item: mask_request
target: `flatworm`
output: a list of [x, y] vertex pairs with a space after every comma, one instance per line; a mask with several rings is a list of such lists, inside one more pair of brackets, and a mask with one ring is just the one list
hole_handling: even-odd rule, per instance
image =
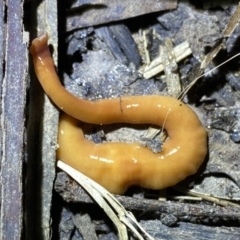
[[[57, 159], [61, 160], [94, 180], [113, 193], [120, 194], [124, 193], [129, 186], [136, 185], [151, 189], [162, 189], [176, 184], [188, 176], [195, 173], [203, 162], [207, 152], [207, 134], [198, 117], [190, 107], [177, 99], [165, 96], [137, 96], [91, 101], [76, 97], [67, 91], [61, 84], [55, 70], [54, 63], [47, 44], [48, 40], [47, 33], [33, 40], [30, 50], [33, 56], [35, 72], [45, 92], [49, 97], [63, 112], [60, 117], [58, 138], [59, 148], [57, 151]], [[164, 142], [162, 152], [158, 153], [154, 153], [149, 149], [138, 144], [131, 144], [112, 142], [97, 144], [85, 139], [81, 128], [79, 125], [79, 120], [84, 122], [96, 124], [107, 124], [123, 122], [126, 123], [139, 124], [148, 123], [163, 126], [167, 132], [169, 138]]]

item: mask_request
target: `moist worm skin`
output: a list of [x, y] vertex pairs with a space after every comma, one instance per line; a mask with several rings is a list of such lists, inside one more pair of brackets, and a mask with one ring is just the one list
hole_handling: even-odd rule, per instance
[[[137, 96], [91, 101], [78, 98], [67, 91], [61, 84], [57, 75], [51, 55], [47, 43], [49, 37], [45, 34], [33, 40], [30, 50], [33, 56], [34, 66], [36, 74], [45, 92], [52, 100], [63, 112], [60, 117], [59, 128], [57, 158], [91, 178], [103, 186], [111, 192], [117, 194], [121, 194], [125, 192], [130, 185], [139, 185], [145, 188], [154, 189], [162, 189], [174, 185], [188, 176], [195, 173], [204, 160], [207, 152], [207, 134], [198, 117], [192, 109], [177, 99], [165, 96]], [[99, 144], [86, 140], [78, 120], [89, 123], [98, 124], [106, 124], [122, 122], [136, 124], [148, 123], [164, 126], [168, 134], [168, 138], [163, 145], [163, 151], [159, 153], [154, 153], [149, 149], [143, 146], [136, 144], [130, 144], [111, 142]]]

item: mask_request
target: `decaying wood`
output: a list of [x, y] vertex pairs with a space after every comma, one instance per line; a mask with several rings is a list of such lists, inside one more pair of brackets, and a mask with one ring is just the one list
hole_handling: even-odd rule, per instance
[[[159, 213], [163, 213], [172, 214], [181, 220], [190, 220], [195, 217], [200, 223], [202, 219], [209, 218], [213, 219], [224, 218], [231, 220], [238, 219], [240, 218], [240, 213], [237, 208], [231, 207], [225, 207], [215, 206], [203, 204], [187, 204], [176, 202], [169, 202], [171, 201], [164, 202], [156, 200], [138, 198], [134, 198], [125, 196], [115, 196], [118, 201], [127, 209], [131, 210], [131, 211], [135, 210], [147, 212], [153, 212], [158, 211]], [[93, 204], [94, 202], [90, 196], [75, 182], [70, 179], [65, 173], [58, 173], [55, 183], [55, 190], [62, 196], [65, 201], [70, 202], [79, 202], [84, 203]]]
[[168, 239], [181, 240], [183, 239], [196, 240], [194, 239], [201, 240], [215, 239], [224, 240], [224, 239], [233, 240], [238, 239], [240, 234], [240, 229], [237, 227], [228, 228], [224, 227], [214, 227], [196, 224], [182, 222], [180, 223], [179, 224], [177, 228], [173, 227], [174, 228], [170, 228], [164, 225], [159, 221], [155, 220], [150, 220], [148, 221], [141, 221], [142, 226], [152, 235], [157, 239]]
[[[28, 133], [27, 137], [28, 169], [27, 167], [26, 198], [26, 239], [51, 239], [52, 231], [51, 225], [52, 225], [51, 213], [52, 201], [52, 191], [55, 174], [55, 160], [58, 125], [58, 115], [59, 113], [46, 96], [43, 91], [33, 72], [33, 68], [31, 68], [32, 72], [30, 86], [29, 97], [30, 101], [29, 108], [29, 116], [27, 126]], [[54, 48], [53, 58], [55, 63], [57, 63], [58, 28], [57, 19], [57, 0], [47, 0], [40, 3], [32, 1], [31, 15], [33, 24], [32, 23], [31, 39], [36, 37], [45, 32], [49, 33], [49, 42]]]
[[[2, 71], [4, 70], [3, 65], [2, 63], [4, 62], [5, 46], [5, 35], [4, 18], [5, 6], [3, 2], [4, 1], [0, 2], [0, 29], [1, 27], [2, 31], [0, 31], [0, 66], [0, 96], [2, 96], [2, 92], [4, 72]], [[3, 134], [2, 130], [2, 126], [1, 124], [0, 131], [0, 158], [2, 158], [2, 138]], [[1, 102], [0, 109], [2, 109], [2, 104]], [[1, 195], [1, 190], [0, 193]]]
[[139, 68], [141, 63], [141, 57], [139, 53], [138, 52], [136, 44], [133, 39], [131, 33], [127, 27], [123, 24], [113, 24], [115, 25], [107, 26], [102, 26], [95, 29], [95, 32], [100, 39], [106, 43], [108, 48], [115, 57], [120, 62], [126, 65], [130, 62], [135, 64], [136, 68]]
[[178, 71], [177, 61], [175, 55], [173, 51], [173, 44], [171, 39], [170, 38], [166, 38], [165, 41], [165, 45], [161, 46], [160, 47], [160, 53], [162, 60], [163, 65], [164, 67], [164, 71], [166, 78], [166, 82], [169, 95], [174, 97], [177, 98], [181, 91], [181, 87], [180, 80], [179, 76]]
[[[0, 176], [1, 188], [1, 207], [0, 230], [0, 240], [15, 239], [22, 239], [23, 223], [23, 197], [22, 173], [24, 157], [23, 151], [24, 147], [24, 134], [26, 86], [27, 64], [27, 38], [24, 34], [22, 23], [23, 8], [22, 7], [22, 1], [18, 0], [9, 0], [6, 8], [4, 1], [0, 1], [0, 25], [1, 29], [0, 40], [0, 79], [2, 88], [1, 93], [1, 172]], [[5, 62], [5, 68], [3, 68], [3, 62]], [[3, 44], [6, 38], [6, 45]]]
[[87, 214], [85, 214], [81, 216], [80, 214], [76, 214], [75, 216], [74, 214], [73, 221], [74, 223], [81, 234], [83, 236], [84, 240], [98, 240], [98, 238], [95, 231], [92, 229], [94, 229], [91, 220], [90, 216]]
[[177, 4], [176, 0], [163, 1], [163, 0], [158, 1], [150, 0], [147, 1], [143, 0], [133, 0], [130, 2], [127, 0], [114, 0], [116, 1], [109, 0], [105, 0], [85, 1], [79, 0], [73, 5], [73, 9], [69, 10], [68, 14], [67, 25], [67, 31], [71, 31], [75, 29], [107, 23], [111, 22], [125, 19], [149, 13], [154, 12], [166, 10], [170, 10], [176, 8]]

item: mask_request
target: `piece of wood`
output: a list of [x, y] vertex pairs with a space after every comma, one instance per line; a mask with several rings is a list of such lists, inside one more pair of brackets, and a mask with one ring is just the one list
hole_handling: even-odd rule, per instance
[[166, 38], [165, 41], [165, 45], [160, 46], [160, 54], [162, 58], [162, 62], [164, 67], [164, 71], [166, 78], [166, 82], [169, 95], [174, 97], [177, 98], [181, 91], [181, 87], [180, 78], [178, 72], [178, 67], [173, 49], [173, 44], [171, 39], [170, 38]]
[[[29, 96], [29, 115], [27, 129], [27, 137], [28, 141], [27, 145], [28, 161], [27, 173], [25, 206], [26, 212], [26, 239], [36, 239], [46, 240], [51, 239], [52, 231], [52, 220], [51, 216], [52, 200], [52, 193], [53, 183], [55, 176], [55, 163], [57, 142], [58, 120], [59, 112], [44, 93], [39, 83], [35, 77], [34, 71], [32, 65], [30, 66], [31, 74], [31, 78]], [[39, 5], [39, 1], [32, 1], [32, 7], [31, 11], [32, 21], [31, 39], [36, 37], [45, 32], [47, 32], [49, 36], [49, 44], [53, 46], [53, 54], [54, 62], [57, 63], [57, 49], [58, 43], [57, 0], [44, 0]]]
[[167, 1], [161, 0], [157, 1], [153, 0], [144, 1], [146, 0], [130, 0], [132, 1], [124, 0], [87, 0], [78, 0], [72, 7], [72, 9], [68, 11], [67, 26], [67, 31], [71, 31], [75, 29], [97, 25], [130, 18], [148, 13], [175, 9], [177, 6], [177, 0], [171, 0]]
[[82, 215], [78, 213], [79, 214], [74, 215], [73, 217], [73, 221], [76, 226], [78, 230], [81, 234], [83, 236], [84, 240], [98, 240], [98, 238], [95, 231], [94, 226], [89, 215], [87, 214]]
[[[200, 220], [208, 217], [213, 219], [216, 218], [225, 218], [230, 220], [239, 219], [240, 217], [240, 212], [233, 207], [222, 207], [203, 204], [186, 204], [178, 202], [172, 202], [168, 201], [164, 202], [156, 200], [146, 199], [141, 199], [124, 196], [115, 196], [118, 201], [126, 208], [130, 210], [135, 210], [147, 212], [152, 212], [157, 211], [161, 213], [173, 214], [180, 219], [191, 220], [191, 218], [195, 218]], [[75, 182], [68, 177], [66, 173], [58, 173], [55, 183], [55, 190], [62, 196], [65, 201], [70, 202], [79, 202], [92, 204], [94, 202], [90, 196]]]
[[[5, 6], [3, 1], [1, 1], [0, 4], [0, 29], [1, 27], [2, 31], [0, 31], [0, 96], [2, 95], [2, 91], [3, 77], [4, 76], [3, 69], [4, 56], [5, 46], [5, 29], [4, 18]], [[2, 129], [2, 125], [0, 125], [0, 159], [2, 158], [2, 138], [3, 134]], [[1, 190], [0, 193], [1, 195]], [[1, 104], [2, 106], [2, 103]]]
[[133, 62], [137, 69], [138, 68], [140, 67], [141, 61], [141, 57], [138, 51], [136, 44], [133, 39], [131, 33], [127, 27], [123, 24], [114, 24], [110, 26], [102, 26], [95, 29], [95, 31], [99, 38], [103, 40], [107, 45], [109, 49], [115, 57], [115, 58], [121, 62], [126, 65], [130, 65], [128, 64]]
[[171, 240], [169, 239], [180, 240], [185, 239], [192, 240], [196, 240], [196, 239], [200, 240], [217, 239], [221, 240], [225, 239], [232, 240], [239, 239], [240, 237], [240, 229], [237, 227], [217, 227], [207, 226], [189, 223], [182, 222], [180, 223], [179, 224], [177, 228], [171, 228], [164, 225], [159, 221], [157, 220], [151, 220], [147, 221], [141, 221], [142, 226], [156, 239], [164, 239]]
[[[28, 67], [28, 63], [27, 59], [28, 53], [27, 46], [22, 23], [23, 9], [21, 0], [8, 0], [6, 10], [4, 1], [0, 1], [0, 25], [1, 29], [0, 40], [0, 58], [1, 62], [0, 73], [2, 90], [1, 93], [1, 127], [2, 147], [0, 183], [2, 184], [1, 189], [1, 198], [0, 239], [5, 240], [14, 239], [12, 240], [22, 239], [23, 223], [23, 197], [22, 173], [24, 157], [24, 134], [25, 128], [24, 124], [25, 120], [26, 83], [26, 78]], [[5, 60], [5, 69], [2, 67]], [[6, 38], [6, 45], [3, 43]]]

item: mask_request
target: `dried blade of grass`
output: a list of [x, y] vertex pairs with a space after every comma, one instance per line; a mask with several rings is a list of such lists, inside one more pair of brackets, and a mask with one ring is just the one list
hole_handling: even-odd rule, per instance
[[101, 190], [97, 191], [95, 190], [96, 186], [94, 186], [88, 178], [82, 174], [81, 174], [76, 170], [64, 163], [58, 160], [57, 165], [58, 167], [63, 170], [67, 173], [81, 185], [93, 198], [98, 204], [105, 212], [113, 222], [115, 225], [118, 231], [119, 237], [119, 239], [123, 240], [127, 240], [128, 238], [127, 230], [125, 225], [119, 220], [117, 216], [114, 212], [109, 206], [103, 198], [102, 195]]
[[[150, 64], [140, 71], [143, 74], [144, 78], [149, 79], [154, 76], [160, 73], [164, 70], [164, 67], [162, 63], [162, 58], [163, 57], [159, 56], [153, 60]], [[182, 60], [188, 56], [192, 54], [192, 52], [189, 46], [189, 44], [188, 42], [184, 42], [173, 48], [173, 55], [175, 56], [176, 62], [178, 62]]]
[[[119, 235], [119, 239], [123, 240], [128, 239], [127, 231], [126, 226], [130, 228], [139, 240], [143, 240], [144, 239], [131, 222], [133, 222], [141, 231], [144, 235], [148, 237], [148, 239], [153, 240], [153, 238], [142, 228], [134, 217], [130, 212], [126, 211], [124, 207], [114, 198], [114, 196], [101, 186], [86, 176], [69, 166], [61, 161], [57, 161], [57, 166], [68, 174], [80, 184], [92, 197], [105, 212], [117, 227]], [[118, 216], [114, 213], [117, 212]]]
[[240, 19], [240, 2], [236, 10], [230, 20], [228, 24], [224, 30], [223, 32], [223, 36], [225, 37], [229, 37], [235, 29], [239, 23]]
[[147, 65], [151, 64], [150, 63], [150, 54], [148, 50], [148, 40], [146, 35], [147, 35], [146, 31], [144, 29], [143, 34], [143, 42], [145, 57], [146, 61], [145, 59]]
[[226, 200], [221, 199], [217, 197], [212, 196], [208, 194], [205, 194], [190, 190], [184, 188], [179, 186], [174, 186], [173, 188], [183, 193], [187, 194], [191, 196], [198, 197], [202, 198], [202, 199], [219, 205], [225, 207], [231, 206], [233, 207], [240, 208], [240, 205]]
[[[200, 66], [194, 74], [191, 75], [194, 76], [194, 77], [188, 87], [180, 94], [178, 98], [181, 99], [185, 98], [184, 97], [191, 88], [201, 77], [213, 71], [213, 69], [208, 72], [208, 73], [204, 74], [203, 75], [204, 69], [206, 69], [209, 64], [215, 57], [224, 46], [223, 39], [224, 41], [224, 38], [230, 37], [230, 36], [239, 23], [240, 19], [240, 2], [238, 6], [238, 7], [229, 21], [226, 27], [223, 31], [221, 35], [223, 36], [222, 40], [218, 42], [212, 50], [205, 56], [200, 65]], [[218, 67], [222, 65], [224, 64], [220, 64]], [[234, 57], [238, 56], [238, 54], [235, 56]], [[232, 59], [231, 57], [228, 61], [231, 59]]]

